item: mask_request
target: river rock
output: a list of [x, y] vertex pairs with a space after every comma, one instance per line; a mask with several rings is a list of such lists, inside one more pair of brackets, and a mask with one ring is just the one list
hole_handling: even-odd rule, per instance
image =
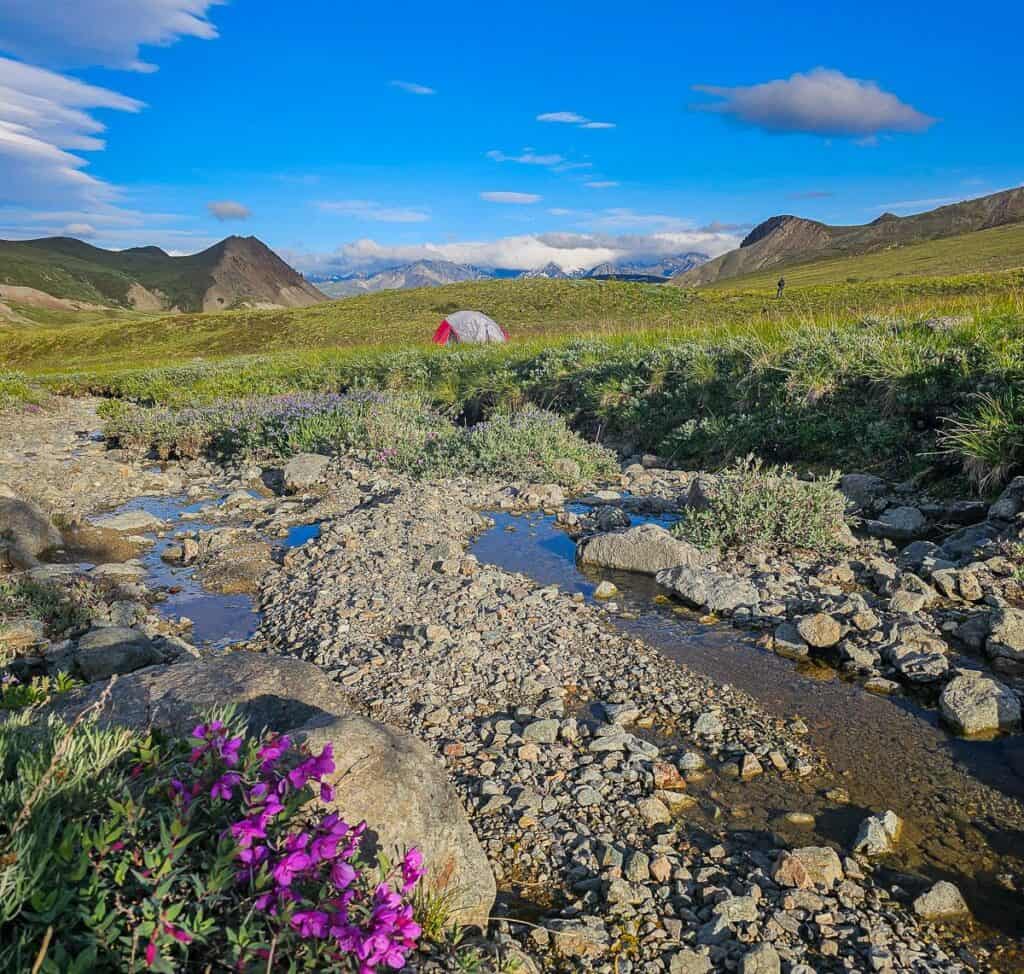
[[781, 959], [776, 949], [770, 943], [761, 943], [745, 954], [740, 963], [740, 974], [780, 974], [781, 968]]
[[940, 699], [940, 711], [945, 721], [959, 733], [968, 736], [982, 735], [1017, 729], [1021, 722], [1021, 706], [1016, 695], [1009, 687], [976, 671], [968, 671], [958, 676], [945, 686]]
[[689, 543], [675, 537], [668, 531], [656, 524], [643, 524], [625, 531], [596, 535], [581, 545], [580, 560], [584, 564], [605, 568], [654, 575], [663, 570], [682, 565], [689, 566], [699, 566], [705, 564], [708, 558], [707, 554]]
[[78, 667], [87, 682], [105, 680], [115, 674], [124, 674], [163, 662], [163, 657], [145, 634], [137, 630], [119, 627], [93, 629], [83, 635], [79, 640], [75, 659]]
[[758, 604], [758, 592], [750, 581], [705, 569], [682, 566], [659, 572], [656, 577], [658, 583], [671, 591], [687, 604], [716, 613], [730, 612], [742, 606], [752, 606]]
[[996, 661], [1004, 661], [1011, 664], [1024, 664], [1024, 611], [1010, 607], [1002, 607], [993, 612], [990, 619], [990, 629], [986, 644], [986, 653]]
[[30, 568], [34, 566], [37, 558], [48, 550], [59, 547], [63, 542], [60, 533], [44, 512], [33, 502], [12, 497], [0, 497], [0, 539], [8, 542], [8, 557], [16, 568]]
[[450, 899], [452, 920], [486, 929], [496, 894], [496, 884], [487, 859], [467, 819], [456, 793], [426, 746], [417, 739], [362, 716], [315, 719], [298, 731], [316, 752], [327, 743], [332, 743], [336, 770], [329, 780], [335, 792], [330, 805], [350, 822], [367, 821], [373, 842], [394, 861], [413, 845], [423, 853], [429, 889]]
[[295, 493], [310, 488], [323, 480], [330, 462], [330, 457], [321, 454], [311, 453], [301, 453], [291, 458], [286, 464], [283, 471], [283, 481], [286, 492]]
[[811, 846], [782, 852], [775, 863], [772, 876], [782, 887], [805, 889], [821, 886], [829, 889], [844, 877], [843, 868], [838, 856], [834, 850], [828, 847], [815, 847]]
[[888, 539], [900, 542], [910, 542], [920, 537], [927, 531], [927, 520], [920, 510], [914, 507], [905, 506], [892, 508], [882, 513], [877, 520], [866, 521], [864, 526], [868, 533], [874, 537]]
[[879, 815], [872, 815], [863, 821], [853, 844], [853, 851], [861, 853], [869, 857], [885, 855], [893, 851], [902, 831], [903, 822], [893, 811], [889, 810]]
[[708, 955], [685, 949], [674, 952], [669, 961], [669, 974], [709, 974], [713, 969]]
[[816, 613], [812, 615], [803, 617], [797, 625], [797, 630], [801, 638], [811, 646], [818, 648], [828, 648], [837, 644], [842, 636], [842, 628], [839, 622], [831, 616], [825, 613]]
[[114, 514], [110, 514], [92, 518], [91, 522], [95, 527], [125, 533], [144, 533], [157, 531], [165, 527], [165, 522], [158, 516], [144, 510], [133, 510]]
[[872, 513], [879, 501], [887, 491], [886, 481], [876, 475], [857, 473], [843, 475], [839, 482], [838, 488], [847, 501], [847, 510], [851, 513], [863, 512]]
[[915, 899], [913, 903], [913, 910], [920, 917], [927, 920], [936, 920], [959, 917], [968, 915], [970, 911], [959, 890], [955, 885], [946, 881], [940, 881], [929, 890]]
[[948, 671], [949, 664], [946, 655], [947, 647], [944, 641], [932, 635], [919, 626], [910, 626], [901, 631], [894, 642], [885, 648], [884, 653], [886, 659], [899, 673], [905, 679], [913, 683], [930, 683], [942, 679]]
[[1012, 521], [1024, 508], [1024, 476], [1017, 476], [1009, 483], [995, 502], [989, 508], [988, 517], [993, 520], [1004, 521]]

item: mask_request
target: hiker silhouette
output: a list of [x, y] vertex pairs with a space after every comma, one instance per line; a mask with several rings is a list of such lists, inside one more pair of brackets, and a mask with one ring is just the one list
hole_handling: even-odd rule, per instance
[[781, 298], [786, 284], [784, 277], [781, 277], [777, 283], [777, 299]]

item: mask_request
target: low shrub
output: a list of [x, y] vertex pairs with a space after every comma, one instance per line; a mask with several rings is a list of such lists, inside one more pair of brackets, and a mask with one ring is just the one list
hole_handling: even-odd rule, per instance
[[705, 507], [687, 510], [672, 530], [680, 536], [700, 546], [720, 546], [728, 548], [746, 546], [805, 548], [825, 551], [834, 549], [841, 544], [844, 524], [844, 498], [837, 492], [838, 474], [806, 480], [797, 479], [790, 467], [765, 467], [760, 459], [748, 456], [722, 471], [716, 478]]
[[0, 726], [0, 963], [3, 970], [41, 972], [227, 970], [246, 972], [299, 971], [372, 971], [402, 967], [422, 932], [413, 915], [413, 900], [425, 866], [414, 848], [396, 865], [381, 857], [369, 862], [363, 850], [364, 823], [353, 826], [314, 800], [332, 801], [326, 779], [335, 769], [329, 744], [317, 755], [284, 736], [249, 737], [238, 720], [227, 713], [196, 726], [191, 742], [148, 738], [82, 721], [68, 727], [55, 719], [38, 728], [19, 715]]
[[998, 394], [980, 394], [973, 405], [961, 415], [949, 419], [940, 435], [939, 446], [944, 453], [961, 461], [968, 476], [984, 491], [999, 486], [1009, 479], [1012, 473], [1024, 466], [1024, 396], [1011, 389]]
[[55, 694], [65, 693], [83, 685], [80, 681], [75, 679], [65, 672], [61, 671], [54, 676], [33, 676], [25, 683], [7, 671], [0, 675], [0, 709], [5, 711], [18, 710], [41, 705], [50, 701]]
[[127, 449], [140, 452], [154, 450], [161, 456], [196, 457], [207, 453], [220, 458], [282, 458], [304, 452], [347, 454], [421, 478], [465, 475], [507, 477], [568, 483], [610, 475], [617, 470], [614, 453], [577, 437], [562, 418], [531, 406], [517, 412], [499, 413], [486, 422], [463, 428], [416, 396], [359, 391], [346, 394], [291, 395], [241, 400], [187, 410], [143, 409], [118, 402], [104, 407], [105, 433]]
[[46, 395], [43, 389], [29, 380], [23, 373], [0, 370], [0, 412], [16, 407], [28, 405], [37, 405], [43, 401]]
[[0, 623], [17, 618], [26, 618], [40, 620], [52, 636], [60, 636], [85, 626], [93, 615], [89, 604], [90, 594], [86, 590], [87, 584], [74, 588], [67, 589], [21, 576], [0, 579]]

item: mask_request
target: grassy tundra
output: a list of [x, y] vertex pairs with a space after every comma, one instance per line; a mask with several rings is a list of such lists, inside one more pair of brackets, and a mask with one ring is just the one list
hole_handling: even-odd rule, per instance
[[[25, 398], [40, 386], [64, 392], [91, 392], [174, 409], [247, 397], [373, 388], [415, 394], [448, 413], [474, 422], [505, 409], [531, 404], [558, 413], [576, 429], [598, 438], [661, 454], [683, 464], [708, 467], [749, 453], [808, 470], [834, 466], [906, 476], [927, 470], [940, 480], [966, 473], [982, 488], [991, 487], [1024, 462], [1024, 271], [794, 286], [777, 302], [771, 285], [691, 290], [653, 285], [583, 281], [482, 281], [414, 291], [383, 292], [302, 309], [173, 316], [62, 328], [23, 328], [0, 333], [0, 365], [24, 374], [0, 379], [9, 399]], [[427, 341], [439, 318], [457, 307], [480, 307], [506, 325], [515, 340], [505, 347], [432, 349]]]

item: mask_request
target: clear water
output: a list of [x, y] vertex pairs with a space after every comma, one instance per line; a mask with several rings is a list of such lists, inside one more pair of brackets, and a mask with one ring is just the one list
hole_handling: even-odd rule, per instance
[[[714, 789], [744, 812], [733, 824], [737, 830], [769, 829], [800, 845], [815, 837], [849, 846], [862, 819], [871, 812], [892, 808], [906, 820], [906, 836], [892, 866], [930, 879], [947, 878], [959, 884], [980, 920], [1016, 938], [1024, 937], [1024, 897], [1005, 888], [998, 873], [1024, 867], [1024, 738], [1018, 734], [988, 742], [966, 741], [947, 734], [933, 710], [902, 696], [882, 699], [843, 679], [829, 667], [795, 663], [757, 647], [752, 636], [722, 624], [702, 625], [695, 614], [669, 602], [652, 578], [620, 572], [582, 570], [575, 560], [575, 542], [546, 515], [516, 516], [491, 512], [495, 525], [476, 540], [471, 549], [480, 561], [527, 575], [543, 585], [553, 584], [591, 600], [597, 583], [607, 578], [620, 589], [609, 621], [695, 671], [749, 693], [766, 711], [784, 718], [801, 717], [809, 728], [809, 738], [826, 757], [852, 799], [849, 805], [837, 805], [823, 798], [820, 787], [767, 775], [745, 784], [714, 779]], [[787, 826], [780, 816], [795, 809], [816, 815], [814, 830]], [[635, 517], [633, 524], [656, 519]]]

